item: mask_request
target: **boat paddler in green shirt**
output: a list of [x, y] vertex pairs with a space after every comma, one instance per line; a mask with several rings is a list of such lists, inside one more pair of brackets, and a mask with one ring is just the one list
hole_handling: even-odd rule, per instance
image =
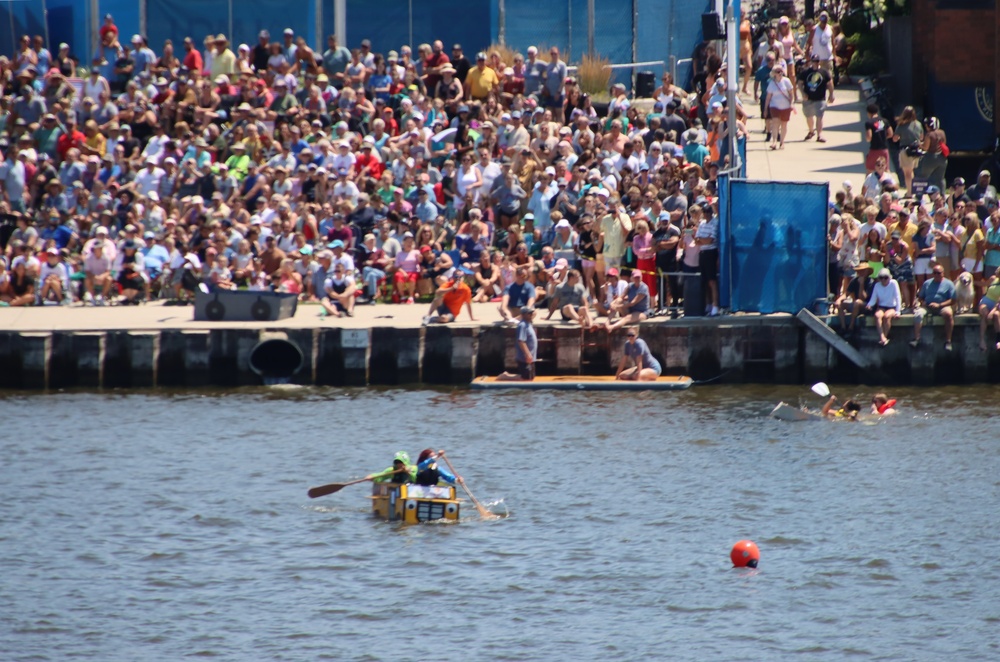
[[391, 466], [379, 472], [371, 474], [365, 477], [376, 482], [411, 483], [414, 482], [416, 477], [417, 467], [411, 463], [408, 453], [404, 451], [400, 451], [395, 454], [392, 466]]

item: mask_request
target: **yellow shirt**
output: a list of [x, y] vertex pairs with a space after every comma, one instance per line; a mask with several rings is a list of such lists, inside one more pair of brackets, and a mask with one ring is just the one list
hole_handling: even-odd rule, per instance
[[103, 157], [106, 153], [106, 139], [104, 135], [100, 133], [96, 133], [93, 137], [85, 137], [85, 145], [89, 148], [95, 151], [98, 155]]
[[[599, 227], [600, 232], [604, 232], [603, 254], [612, 258], [621, 258], [625, 252], [625, 241], [627, 234], [632, 228], [631, 218], [623, 212], [615, 214], [608, 214], [601, 219]], [[626, 231], [626, 235], [622, 233], [623, 226]]]
[[468, 74], [465, 84], [470, 93], [473, 98], [481, 99], [487, 97], [489, 93], [499, 86], [499, 79], [495, 71], [489, 67], [485, 67], [481, 70], [477, 67], [473, 67]]
[[964, 245], [963, 257], [974, 260], [978, 259], [979, 255], [979, 248], [978, 244], [984, 240], [985, 236], [981, 229], [976, 229], [970, 239]]
[[236, 57], [231, 49], [227, 48], [221, 54], [217, 54], [213, 59], [211, 66], [211, 76], [213, 81], [216, 76], [221, 75], [231, 76], [237, 72], [237, 61]]
[[916, 249], [916, 243], [912, 240], [918, 231], [918, 225], [910, 221], [907, 221], [906, 228], [900, 229], [899, 227], [903, 221], [898, 221], [887, 228], [889, 238], [895, 230], [901, 232], [901, 239], [907, 244], [912, 259], [915, 259]]

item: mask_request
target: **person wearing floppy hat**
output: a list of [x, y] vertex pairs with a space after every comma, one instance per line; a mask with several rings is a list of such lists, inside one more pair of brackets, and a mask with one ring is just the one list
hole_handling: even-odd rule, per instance
[[683, 149], [685, 160], [689, 163], [693, 163], [703, 168], [705, 160], [710, 157], [710, 150], [704, 145], [704, 141], [701, 133], [698, 129], [693, 128], [686, 131], [683, 135], [684, 144]]
[[[842, 335], [848, 335], [854, 333], [858, 316], [863, 313], [870, 314], [874, 312], [866, 306], [871, 298], [876, 281], [871, 277], [873, 272], [872, 266], [866, 261], [862, 261], [854, 270], [854, 274], [843, 293], [837, 298], [834, 304], [839, 320], [839, 330]], [[850, 309], [851, 315], [849, 323], [846, 322], [846, 314]]]
[[211, 63], [210, 76], [214, 81], [219, 75], [234, 76], [239, 74], [238, 59], [229, 46], [229, 42], [226, 36], [220, 33], [215, 38], [215, 53]]

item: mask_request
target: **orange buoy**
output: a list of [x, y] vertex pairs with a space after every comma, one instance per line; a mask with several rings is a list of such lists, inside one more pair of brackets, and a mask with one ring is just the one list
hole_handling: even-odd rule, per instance
[[731, 560], [735, 567], [744, 567], [757, 568], [760, 557], [760, 553], [758, 547], [753, 541], [747, 540], [741, 540], [733, 545], [731, 552]]

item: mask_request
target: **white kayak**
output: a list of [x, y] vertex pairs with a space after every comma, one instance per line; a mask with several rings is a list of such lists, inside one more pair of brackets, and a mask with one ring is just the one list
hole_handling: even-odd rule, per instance
[[825, 420], [822, 415], [799, 408], [794, 407], [784, 402], [779, 402], [777, 406], [771, 411], [770, 416], [785, 421], [816, 421]]

